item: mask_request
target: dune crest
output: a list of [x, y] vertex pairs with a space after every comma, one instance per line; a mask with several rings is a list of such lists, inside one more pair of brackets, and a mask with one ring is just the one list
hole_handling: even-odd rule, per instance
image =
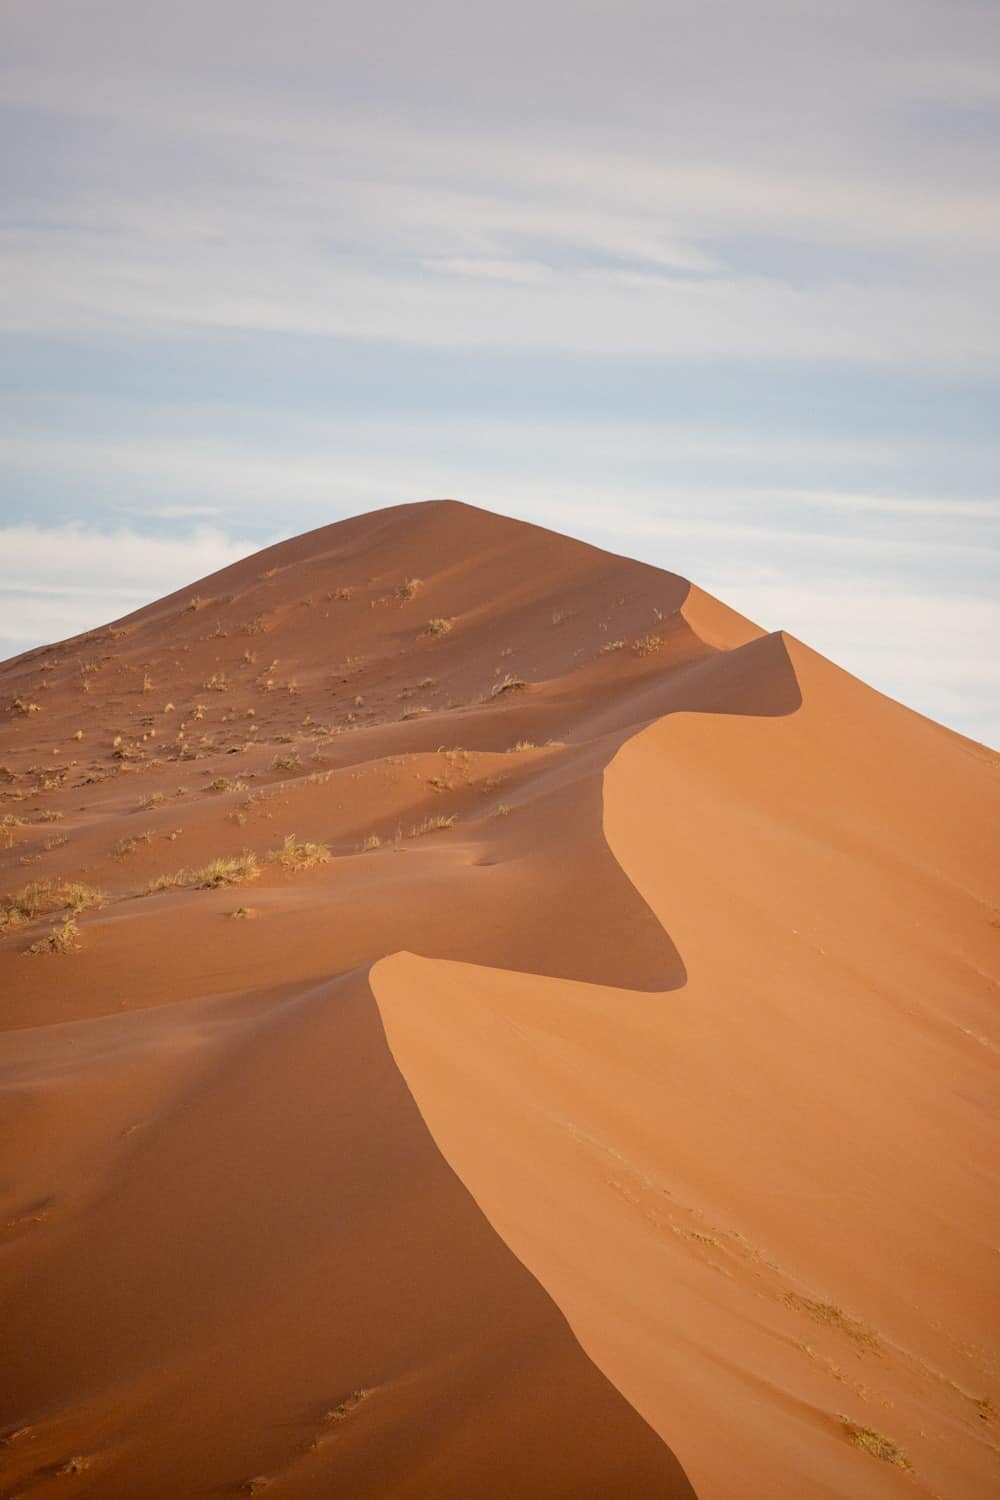
[[2, 1495], [43, 1489], [67, 1473], [96, 1496], [341, 1490], [353, 1496], [984, 1496], [995, 1489], [997, 1365], [986, 1296], [996, 1257], [996, 756], [886, 700], [784, 634], [769, 635], [679, 577], [453, 501], [379, 511], [284, 542], [105, 628], [0, 665], [0, 1104], [3, 1120], [0, 1298], [9, 1340], [0, 1422]]

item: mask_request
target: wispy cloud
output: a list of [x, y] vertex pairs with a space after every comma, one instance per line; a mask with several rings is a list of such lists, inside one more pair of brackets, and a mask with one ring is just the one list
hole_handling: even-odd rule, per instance
[[9, 644], [64, 634], [181, 583], [276, 534], [401, 500], [449, 493], [641, 555], [714, 587], [765, 624], [786, 627], [922, 709], [980, 733], [993, 656], [988, 640], [999, 538], [1000, 212], [994, 173], [1000, 138], [1000, 9], [977, 0], [763, 0], [749, 7], [734, 0], [545, 0], [493, 9], [452, 0], [345, 0], [335, 8], [292, 0], [278, 13], [267, 0], [179, 1], [159, 19], [125, 0], [80, 0], [54, 24], [50, 0], [5, 10], [0, 95], [9, 145], [0, 213], [0, 325], [10, 354], [0, 372], [9, 411], [0, 430], [0, 484], [8, 600], [0, 625]]
[[172, 538], [146, 536], [126, 528], [107, 533], [75, 524], [56, 528], [21, 526], [0, 528], [0, 651], [6, 658], [43, 641], [57, 640], [103, 624], [224, 566], [259, 546], [227, 535], [217, 529], [201, 528], [185, 536]]

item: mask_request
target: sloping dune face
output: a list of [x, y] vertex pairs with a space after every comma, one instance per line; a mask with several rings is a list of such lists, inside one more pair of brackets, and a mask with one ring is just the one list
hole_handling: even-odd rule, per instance
[[286, 542], [110, 627], [0, 667], [0, 1111], [0, 1296], [5, 1333], [0, 1408], [2, 1494], [388, 1496], [987, 1497], [1000, 1474], [996, 1324], [997, 763], [990, 753], [886, 701], [785, 636], [769, 636], [677, 577], [449, 501], [379, 512]]

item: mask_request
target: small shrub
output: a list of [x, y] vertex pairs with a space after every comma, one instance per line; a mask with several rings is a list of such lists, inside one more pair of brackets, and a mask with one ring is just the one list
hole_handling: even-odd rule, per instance
[[297, 755], [276, 755], [271, 764], [272, 770], [285, 771], [292, 771], [300, 768], [301, 762]]
[[428, 621], [424, 629], [424, 634], [434, 637], [442, 636], [450, 632], [454, 626], [454, 619], [441, 617], [435, 617]]
[[416, 578], [407, 578], [395, 591], [396, 597], [405, 602], [413, 599], [421, 586], [421, 580]]

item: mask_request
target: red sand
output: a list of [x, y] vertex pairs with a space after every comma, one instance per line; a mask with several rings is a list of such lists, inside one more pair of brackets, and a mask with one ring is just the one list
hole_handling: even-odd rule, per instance
[[[0, 1495], [167, 1496], [254, 1493], [363, 1497], [666, 1496], [986, 1499], [998, 1490], [996, 1056], [998, 756], [886, 700], [785, 635], [770, 636], [677, 577], [450, 501], [378, 512], [283, 543], [107, 628], [0, 666], [0, 820], [0, 890], [10, 897], [0, 947], [0, 1294], [5, 1335], [0, 1401]], [[248, 850], [259, 857], [247, 883], [201, 888], [192, 873], [150, 895], [148, 884]], [[29, 953], [74, 904], [68, 881], [99, 889], [62, 952]], [[288, 835], [326, 847], [294, 868], [265, 860]]]

